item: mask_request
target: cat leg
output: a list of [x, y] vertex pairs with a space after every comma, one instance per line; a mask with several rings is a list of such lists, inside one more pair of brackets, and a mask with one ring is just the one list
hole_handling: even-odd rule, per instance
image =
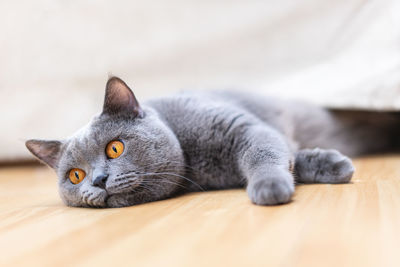
[[288, 146], [284, 140], [283, 136], [275, 131], [267, 127], [258, 126], [254, 126], [246, 132], [242, 140], [244, 148], [240, 151], [239, 162], [239, 167], [243, 175], [247, 180], [247, 192], [252, 202], [258, 205], [273, 205], [286, 203], [290, 201], [294, 191], [294, 178], [290, 170], [290, 162], [292, 158], [292, 154]]
[[335, 150], [327, 150], [316, 148], [314, 149], [304, 149], [296, 153], [294, 170], [296, 178], [296, 181], [303, 183], [329, 183], [333, 184], [340, 183], [348, 183], [351, 179], [355, 169], [350, 159], [339, 152]]

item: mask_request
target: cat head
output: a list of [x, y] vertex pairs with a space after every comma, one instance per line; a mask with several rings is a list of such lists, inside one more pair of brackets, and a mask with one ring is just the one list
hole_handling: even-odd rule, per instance
[[120, 79], [112, 76], [107, 83], [104, 103], [102, 113], [94, 117], [89, 124], [77, 132], [71, 137], [64, 140], [28, 140], [25, 144], [31, 153], [56, 171], [59, 181], [59, 191], [64, 203], [70, 206], [93, 207], [121, 207], [166, 198], [175, 192], [182, 181], [180, 177], [183, 171], [183, 155], [178, 140], [153, 109], [141, 106], [128, 86]]

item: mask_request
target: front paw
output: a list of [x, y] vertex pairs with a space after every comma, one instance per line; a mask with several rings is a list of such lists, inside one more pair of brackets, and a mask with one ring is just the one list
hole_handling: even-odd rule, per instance
[[292, 196], [294, 192], [294, 188], [293, 179], [290, 173], [286, 173], [285, 177], [280, 176], [271, 178], [272, 177], [268, 177], [261, 179], [257, 179], [256, 181], [250, 182], [247, 188], [248, 195], [253, 203], [259, 205], [273, 205], [282, 204], [290, 202]]

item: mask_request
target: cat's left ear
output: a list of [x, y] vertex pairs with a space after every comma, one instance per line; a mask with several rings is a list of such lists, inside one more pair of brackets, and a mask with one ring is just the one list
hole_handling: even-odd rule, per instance
[[52, 141], [42, 140], [28, 140], [25, 144], [28, 149], [32, 154], [52, 168], [56, 168], [58, 165], [59, 160], [61, 155], [61, 148], [62, 144], [60, 141], [50, 140]]
[[117, 77], [111, 77], [108, 81], [106, 85], [106, 90], [104, 103], [103, 110], [103, 114], [116, 115], [126, 115], [136, 117], [140, 117], [144, 114], [133, 92], [124, 81]]

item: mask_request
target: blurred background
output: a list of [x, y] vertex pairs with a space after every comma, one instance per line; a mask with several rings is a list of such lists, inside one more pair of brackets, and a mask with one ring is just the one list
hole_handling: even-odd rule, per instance
[[139, 100], [172, 93], [184, 89], [232, 88], [288, 98], [299, 98], [329, 107], [359, 109], [400, 110], [400, 1], [392, 0], [274, 0], [223, 1], [219, 0], [115, 1], [4, 0], [0, 1], [0, 138], [1, 142], [0, 163], [31, 159], [23, 144], [27, 138], [64, 138], [85, 124], [95, 114], [101, 111], [105, 83], [109, 74], [120, 76], [131, 86]]

